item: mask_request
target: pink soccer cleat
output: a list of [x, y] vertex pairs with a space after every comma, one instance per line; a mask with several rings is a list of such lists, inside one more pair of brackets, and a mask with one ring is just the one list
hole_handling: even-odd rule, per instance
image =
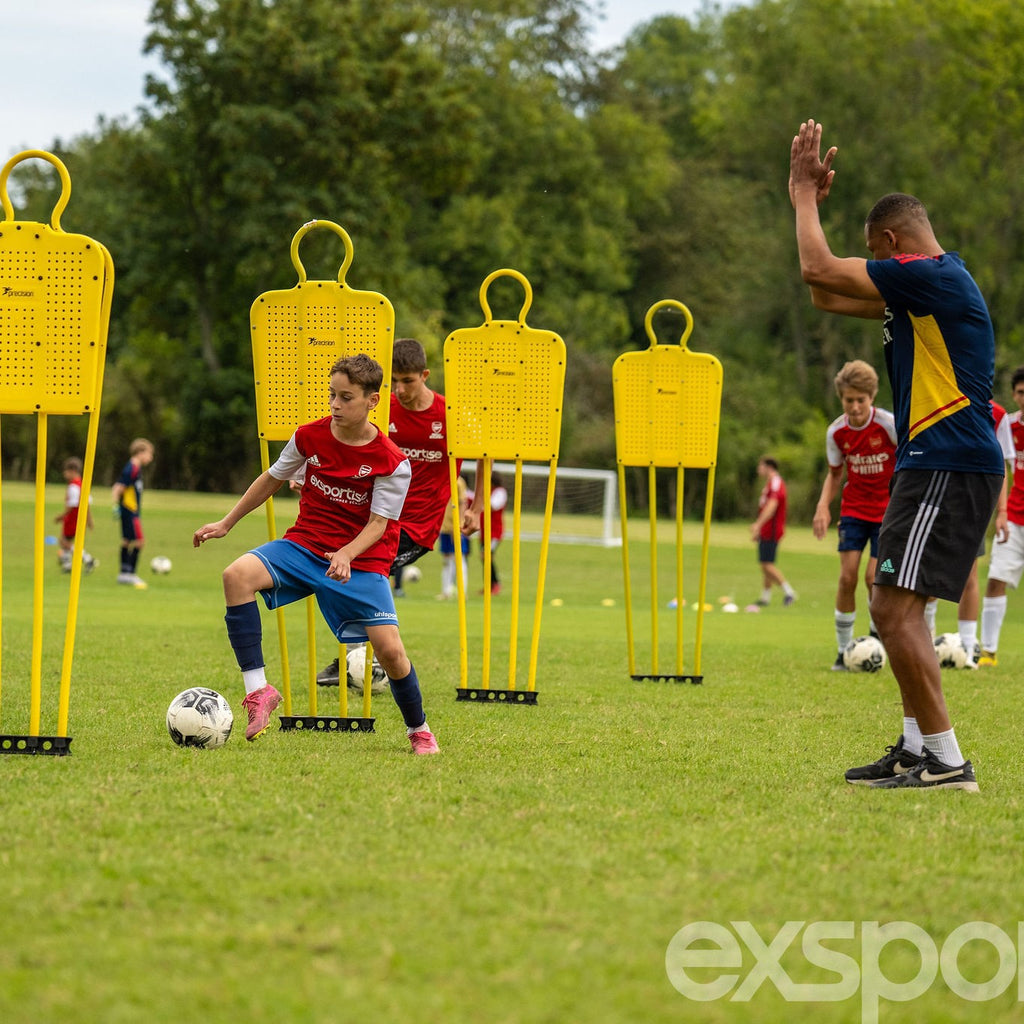
[[261, 688], [247, 695], [243, 701], [243, 705], [248, 713], [248, 724], [246, 730], [246, 740], [251, 741], [256, 739], [266, 731], [270, 723], [270, 716], [282, 701], [282, 694], [272, 685], [268, 684]]
[[409, 737], [412, 749], [412, 753], [418, 755], [426, 755], [439, 753], [440, 749], [436, 739], [430, 731], [426, 730], [422, 730], [409, 734]]

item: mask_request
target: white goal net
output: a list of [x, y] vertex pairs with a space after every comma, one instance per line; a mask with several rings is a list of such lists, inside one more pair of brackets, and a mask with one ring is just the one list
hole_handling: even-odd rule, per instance
[[[615, 471], [557, 466], [551, 530], [549, 538], [551, 543], [586, 544], [611, 547], [621, 545], [620, 524], [618, 513], [617, 478]], [[541, 540], [549, 472], [548, 465], [533, 463], [522, 463], [522, 540]], [[495, 462], [492, 468], [501, 475], [502, 484], [508, 492], [508, 504], [506, 510], [506, 532], [510, 534], [514, 497], [515, 463]], [[462, 464], [462, 475], [467, 480], [470, 491], [474, 491], [476, 466], [470, 459]]]

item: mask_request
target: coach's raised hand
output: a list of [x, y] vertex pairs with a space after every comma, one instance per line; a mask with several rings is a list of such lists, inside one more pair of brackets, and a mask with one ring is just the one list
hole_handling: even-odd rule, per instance
[[813, 190], [817, 206], [821, 204], [829, 193], [835, 173], [831, 166], [837, 151], [837, 147], [830, 147], [823, 160], [820, 156], [821, 138], [822, 130], [821, 125], [810, 119], [801, 124], [798, 134], [792, 140], [789, 185], [789, 196], [795, 209], [796, 203], [796, 194], [798, 190]]

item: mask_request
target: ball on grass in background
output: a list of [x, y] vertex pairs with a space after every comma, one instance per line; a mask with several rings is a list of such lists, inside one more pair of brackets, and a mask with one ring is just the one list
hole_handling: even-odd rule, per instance
[[402, 578], [403, 583], [413, 583], [419, 582], [422, 578], [422, 571], [417, 565], [410, 565], [403, 569]]
[[170, 573], [172, 566], [171, 559], [165, 556], [155, 556], [150, 563], [150, 569], [155, 574], [164, 575]]
[[[357, 692], [360, 696], [363, 694], [366, 663], [366, 647], [361, 645], [349, 647], [346, 660], [347, 664], [348, 687]], [[374, 656], [371, 671], [371, 694], [377, 695], [386, 691], [389, 687], [389, 678]]]
[[940, 667], [959, 669], [964, 668], [968, 660], [968, 654], [958, 633], [942, 633], [933, 640]]
[[843, 663], [850, 672], [878, 672], [886, 663], [886, 653], [880, 640], [872, 636], [868, 635], [854, 638], [846, 645], [843, 651]]
[[230, 706], [224, 697], [214, 690], [202, 687], [192, 687], [176, 695], [169, 705], [166, 717], [167, 729], [175, 745], [211, 749], [223, 746], [229, 738], [233, 724], [233, 715]]

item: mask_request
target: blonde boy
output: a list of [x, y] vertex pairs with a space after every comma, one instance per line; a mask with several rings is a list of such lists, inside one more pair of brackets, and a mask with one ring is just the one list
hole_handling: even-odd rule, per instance
[[[843, 413], [830, 424], [826, 432], [826, 453], [829, 469], [824, 480], [812, 524], [815, 538], [823, 539], [831, 522], [831, 504], [841, 491], [838, 543], [840, 570], [834, 614], [837, 654], [832, 671], [846, 671], [842, 651], [854, 636], [856, 613], [856, 592], [863, 551], [870, 544], [864, 582], [870, 599], [876, 568], [879, 531], [888, 501], [890, 481], [895, 463], [896, 433], [893, 413], [873, 406], [878, 387], [878, 376], [873, 367], [861, 360], [852, 360], [843, 365], [833, 381], [843, 407]], [[875, 633], [874, 624], [869, 622], [871, 633]], [[846, 484], [842, 482], [845, 468]]]

